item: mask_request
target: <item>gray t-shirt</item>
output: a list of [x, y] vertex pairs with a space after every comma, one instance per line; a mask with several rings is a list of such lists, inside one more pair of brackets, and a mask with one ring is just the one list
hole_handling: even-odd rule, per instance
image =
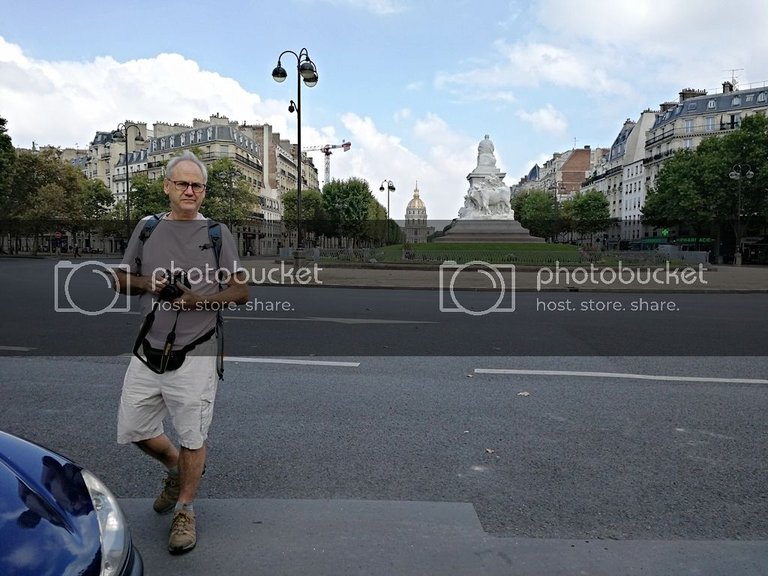
[[[208, 230], [209, 221], [200, 215], [196, 220], [184, 221], [170, 220], [165, 217], [158, 223], [144, 244], [141, 256], [141, 274], [145, 276], [163, 276], [166, 270], [175, 271], [183, 270], [187, 273], [192, 291], [204, 295], [216, 294], [220, 289], [216, 273], [216, 261]], [[176, 336], [173, 348], [178, 349], [196, 340], [215, 327], [217, 311], [180, 311], [176, 328]], [[177, 312], [171, 309], [171, 302], [161, 301], [147, 339], [152, 347], [162, 348], [177, 316]], [[221, 230], [221, 250], [219, 265], [225, 284], [230, 275], [242, 269], [238, 260], [235, 242], [230, 231], [224, 224], [220, 224]], [[138, 268], [136, 260], [139, 254], [140, 244], [139, 236], [150, 216], [139, 222], [130, 239], [122, 263], [130, 268], [130, 273], [136, 273]], [[157, 298], [154, 294], [145, 293], [140, 296], [143, 316], [148, 314]]]

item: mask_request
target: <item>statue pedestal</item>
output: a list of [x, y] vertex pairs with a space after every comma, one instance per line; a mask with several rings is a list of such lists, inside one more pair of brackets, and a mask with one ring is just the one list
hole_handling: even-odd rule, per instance
[[540, 237], [531, 236], [528, 230], [517, 221], [512, 219], [457, 219], [444, 229], [444, 235], [432, 240], [437, 243], [542, 243], [546, 240]]
[[478, 186], [482, 182], [488, 178], [498, 178], [503, 183], [506, 173], [497, 168], [485, 167], [478, 166], [470, 173], [466, 177], [469, 182], [470, 189], [473, 187]]

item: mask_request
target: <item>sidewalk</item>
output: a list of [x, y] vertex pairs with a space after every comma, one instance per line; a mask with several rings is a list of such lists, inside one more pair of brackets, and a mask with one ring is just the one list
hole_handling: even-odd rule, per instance
[[[653, 292], [742, 293], [758, 292], [768, 294], [768, 266], [697, 266], [660, 268], [638, 267], [612, 268], [592, 267], [588, 264], [571, 268], [559, 267], [517, 267], [514, 271], [514, 283], [517, 291]], [[307, 259], [302, 265], [305, 269], [300, 277], [292, 282], [291, 277], [294, 273], [294, 261], [279, 262], [269, 259], [245, 259], [242, 263], [256, 284], [297, 284], [330, 287], [346, 287], [396, 289], [441, 289], [441, 267], [412, 267], [380, 264], [364, 265], [348, 265], [317, 263]], [[454, 289], [483, 290], [498, 290], [498, 281], [503, 280], [506, 286], [511, 285], [512, 278], [510, 266], [499, 266], [495, 269], [465, 269], [444, 269], [442, 275], [443, 289], [447, 289], [452, 281]]]
[[208, 576], [212, 574], [291, 576], [547, 576], [585, 574], [596, 576], [656, 576], [683, 575], [718, 576], [725, 574], [764, 576], [768, 541], [629, 540], [504, 538], [485, 533], [471, 504], [455, 502], [240, 499], [208, 499], [197, 501], [199, 542], [196, 549], [183, 556], [172, 556], [166, 551], [170, 516], [159, 516], [151, 510], [151, 499], [123, 499], [120, 503], [130, 523], [133, 540], [143, 556], [147, 576], [182, 574], [189, 576]]

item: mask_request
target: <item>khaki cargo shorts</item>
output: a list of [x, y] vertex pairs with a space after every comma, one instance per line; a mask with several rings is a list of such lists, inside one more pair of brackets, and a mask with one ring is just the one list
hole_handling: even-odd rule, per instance
[[200, 449], [205, 442], [211, 422], [218, 383], [216, 368], [217, 341], [215, 337], [198, 346], [187, 354], [185, 361], [179, 369], [161, 374], [154, 373], [141, 363], [136, 357], [132, 357], [124, 379], [118, 414], [117, 441], [122, 444], [132, 443], [154, 438], [164, 433], [163, 420], [168, 417], [178, 436], [181, 446], [190, 449]]

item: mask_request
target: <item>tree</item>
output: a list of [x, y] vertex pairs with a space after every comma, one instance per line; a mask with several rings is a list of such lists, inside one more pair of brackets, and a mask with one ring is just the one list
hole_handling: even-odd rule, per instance
[[86, 179], [85, 182], [83, 196], [83, 216], [85, 220], [85, 224], [84, 231], [89, 235], [88, 242], [90, 246], [90, 233], [97, 232], [103, 236], [110, 235], [114, 232], [111, 225], [111, 211], [114, 204], [114, 196], [106, 185], [100, 179]]
[[7, 122], [5, 118], [0, 117], [0, 214], [2, 219], [0, 223], [0, 252], [4, 251], [4, 247], [6, 234], [11, 233], [13, 228], [10, 221], [14, 215], [15, 208], [13, 200], [13, 189], [12, 184], [16, 154], [11, 138], [7, 133], [6, 124]]
[[[690, 150], [682, 150], [677, 152], [663, 164], [656, 178], [654, 186], [648, 192], [643, 210], [643, 219], [646, 223], [657, 226], [690, 225], [699, 229], [709, 226], [712, 221], [714, 206], [711, 198], [701, 192], [703, 184], [699, 174], [700, 158], [701, 153]], [[710, 141], [714, 144], [719, 144], [721, 140]], [[706, 147], [711, 142], [701, 144]]]
[[548, 238], [554, 237], [558, 230], [558, 204], [554, 195], [543, 190], [532, 190], [527, 192], [516, 203], [515, 213], [517, 218], [524, 227], [529, 229], [533, 235]]
[[114, 197], [108, 187], [100, 179], [86, 179], [83, 194], [83, 214], [86, 219], [93, 220], [99, 220], [105, 217], [114, 203]]
[[[644, 221], [654, 225], [691, 227], [696, 235], [706, 234], [715, 236], [715, 256], [719, 257], [720, 239], [723, 234], [733, 237], [736, 247], [735, 237], [751, 227], [759, 230], [768, 220], [768, 126], [768, 119], [758, 115], [751, 115], [743, 120], [739, 129], [724, 136], [705, 138], [695, 150], [680, 150], [664, 163], [648, 195], [643, 209]], [[741, 181], [731, 178], [729, 173], [741, 167]], [[754, 174], [751, 179], [745, 178], [748, 168]]]
[[573, 234], [576, 230], [575, 200], [572, 197], [563, 201], [558, 208], [558, 234], [567, 234], [568, 238], [568, 242], [573, 242]]
[[[313, 189], [302, 189], [302, 228], [305, 233], [312, 236], [316, 236], [325, 235], [328, 231], [325, 225], [326, 216], [323, 207], [323, 202], [322, 195], [319, 190]], [[287, 231], [293, 231], [297, 229], [297, 190], [293, 189], [283, 194], [283, 223]]]
[[368, 214], [366, 226], [360, 237], [376, 245], [388, 243], [396, 243], [399, 239], [399, 226], [387, 217], [386, 209], [374, 196], [368, 206]]
[[25, 233], [34, 234], [33, 251], [38, 250], [38, 234], [63, 230], [71, 230], [74, 234], [80, 229], [82, 218], [82, 193], [85, 181], [80, 171], [71, 165], [61, 163], [55, 150], [47, 149], [40, 152], [23, 152], [18, 155], [14, 169], [12, 184], [15, 215], [24, 220]]
[[208, 180], [203, 209], [207, 217], [227, 223], [231, 228], [234, 223], [245, 221], [253, 216], [257, 202], [257, 194], [231, 158], [226, 157], [214, 161], [208, 168]]
[[[151, 182], [146, 174], [139, 174], [132, 177], [130, 181], [131, 188], [130, 197], [131, 215], [133, 220], [137, 221], [146, 216], [163, 212], [168, 211], [168, 199], [164, 191], [164, 182], [161, 178]], [[122, 202], [119, 207], [115, 206], [115, 216], [124, 221], [125, 215], [125, 206]], [[131, 222], [132, 227], [136, 222]], [[122, 219], [118, 217], [122, 215]]]
[[575, 223], [576, 231], [582, 234], [589, 234], [592, 240], [595, 233], [607, 230], [611, 223], [609, 205], [608, 201], [602, 193], [593, 188], [585, 192], [580, 192], [575, 195], [573, 199], [573, 212]]
[[[744, 118], [739, 129], [723, 138], [726, 155], [731, 161], [728, 168], [732, 213], [738, 214], [737, 229], [745, 231], [764, 229], [768, 222], [768, 118], [762, 115], [756, 114]], [[730, 178], [730, 171], [741, 169], [741, 181]], [[752, 178], [744, 178], [748, 170], [752, 170]]]
[[323, 207], [326, 213], [337, 218], [338, 229], [340, 234], [354, 239], [364, 238], [370, 216], [369, 207], [375, 200], [367, 182], [362, 179], [353, 177], [347, 180], [334, 180], [323, 187]]

